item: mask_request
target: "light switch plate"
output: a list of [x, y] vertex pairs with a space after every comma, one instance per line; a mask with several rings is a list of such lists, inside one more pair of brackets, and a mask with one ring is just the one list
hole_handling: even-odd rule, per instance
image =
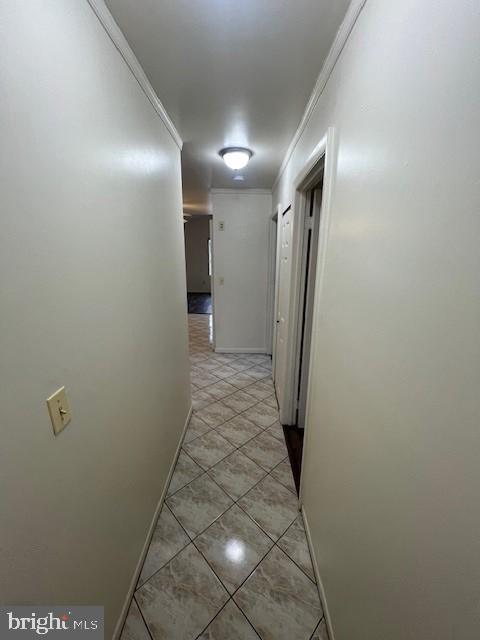
[[47, 399], [47, 404], [53, 428], [54, 434], [57, 435], [71, 422], [71, 414], [67, 397], [65, 387], [62, 387]]

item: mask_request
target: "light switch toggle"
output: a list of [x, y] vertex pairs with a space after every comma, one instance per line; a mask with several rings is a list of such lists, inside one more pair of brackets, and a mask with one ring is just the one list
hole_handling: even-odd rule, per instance
[[65, 387], [61, 387], [47, 399], [47, 404], [53, 428], [54, 434], [57, 435], [71, 422], [71, 414], [67, 397]]

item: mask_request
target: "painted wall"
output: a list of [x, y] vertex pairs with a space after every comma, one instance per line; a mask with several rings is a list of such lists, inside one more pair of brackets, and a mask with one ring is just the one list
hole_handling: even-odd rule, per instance
[[[186, 296], [181, 198], [180, 151], [87, 2], [75, 0], [0, 2], [0, 87], [1, 188], [0, 193], [0, 381], [0, 500], [2, 515], [0, 547], [0, 601], [6, 603], [65, 604], [104, 604], [107, 622], [105, 638], [110, 638], [118, 619], [170, 468], [190, 405], [187, 362]], [[63, 384], [67, 389], [73, 417], [71, 424], [55, 439], [44, 400]]]
[[210, 293], [211, 289], [211, 280], [208, 268], [208, 241], [210, 236], [209, 225], [210, 217], [204, 216], [192, 216], [185, 225], [185, 247], [186, 265], [187, 291], [195, 293]]
[[[213, 190], [212, 197], [214, 260], [214, 295], [215, 341], [217, 350], [251, 351], [266, 352], [266, 343], [267, 271], [268, 267], [268, 233], [269, 219], [272, 215], [271, 192], [252, 190]], [[224, 222], [224, 231], [219, 230], [219, 222]], [[224, 278], [224, 285], [220, 284], [220, 278]]]
[[480, 397], [478, 391], [480, 371], [480, 216], [480, 107], [480, 13], [475, 2], [438, 0], [368, 0], [273, 195], [284, 208], [292, 201], [292, 182], [329, 125], [338, 133], [338, 156], [322, 298], [319, 302], [304, 473], [304, 503], [335, 633], [335, 640], [452, 640], [474, 640], [479, 631], [480, 531], [479, 489], [480, 485]]

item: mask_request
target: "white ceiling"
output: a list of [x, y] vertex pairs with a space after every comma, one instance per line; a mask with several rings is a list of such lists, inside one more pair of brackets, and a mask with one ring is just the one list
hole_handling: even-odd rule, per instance
[[[140, 62], [150, 81], [184, 141], [182, 164], [185, 212], [208, 213], [208, 189], [213, 188], [271, 188], [288, 145], [296, 129], [323, 63], [351, 0], [106, 0], [107, 5]], [[223, 146], [248, 146], [255, 154], [246, 169], [242, 171], [244, 182], [233, 181], [233, 174], [217, 155]]]

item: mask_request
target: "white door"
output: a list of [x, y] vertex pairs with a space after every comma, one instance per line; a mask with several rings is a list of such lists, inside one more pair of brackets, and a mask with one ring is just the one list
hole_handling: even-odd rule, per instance
[[280, 222], [280, 243], [279, 266], [278, 293], [277, 316], [276, 320], [277, 324], [275, 358], [275, 387], [280, 407], [281, 415], [285, 397], [285, 383], [287, 368], [287, 325], [290, 282], [291, 260], [292, 256], [291, 251], [292, 225], [292, 210], [288, 209], [281, 217]]
[[210, 289], [211, 293], [212, 313], [209, 319], [209, 325], [210, 337], [212, 345], [213, 350], [215, 350], [215, 312], [214, 289], [214, 254], [213, 239], [214, 235], [213, 222], [213, 218], [209, 218], [209, 250], [208, 254], [209, 260]]

